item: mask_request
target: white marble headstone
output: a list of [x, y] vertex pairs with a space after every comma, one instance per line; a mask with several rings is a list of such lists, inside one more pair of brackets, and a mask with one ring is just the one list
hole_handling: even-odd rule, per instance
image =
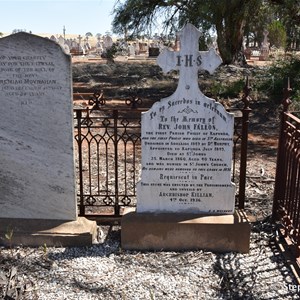
[[76, 203], [73, 146], [72, 82], [71, 73], [71, 61], [70, 56], [65, 54], [59, 45], [53, 41], [26, 33], [19, 33], [0, 39], [0, 178], [0, 218], [18, 218], [75, 220], [77, 216], [77, 207]]
[[135, 47], [132, 45], [130, 45], [129, 48], [129, 55], [131, 56], [135, 56]]
[[61, 36], [59, 36], [58, 41], [59, 44], [63, 47], [65, 43], [65, 39]]
[[269, 46], [268, 37], [269, 33], [268, 30], [264, 30], [263, 34], [264, 36], [263, 42], [262, 44], [262, 48], [267, 48], [267, 50]]
[[103, 40], [104, 46], [104, 47], [106, 50], [112, 47], [113, 46], [113, 42], [112, 38], [108, 35], [106, 36], [105, 36]]
[[179, 34], [181, 48], [178, 52], [166, 50], [160, 54], [157, 60], [163, 71], [179, 70], [180, 74], [178, 87], [174, 94], [154, 104], [152, 108], [142, 115], [142, 170], [141, 179], [137, 187], [137, 213], [145, 212], [162, 213], [166, 212], [183, 213], [231, 214], [234, 210], [235, 196], [235, 187], [231, 180], [231, 171], [234, 119], [233, 115], [226, 112], [225, 108], [214, 100], [207, 97], [199, 90], [198, 81], [198, 70], [203, 69], [212, 73], [221, 63], [220, 57], [212, 50], [205, 52], [198, 52], [198, 41], [200, 33], [193, 25], [187, 24]]

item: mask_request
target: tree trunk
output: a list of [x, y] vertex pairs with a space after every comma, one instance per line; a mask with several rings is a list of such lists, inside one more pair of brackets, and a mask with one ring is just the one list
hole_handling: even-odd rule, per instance
[[230, 7], [229, 10], [222, 11], [222, 14], [216, 18], [219, 22], [216, 22], [217, 37], [217, 41], [220, 54], [224, 64], [244, 64], [246, 60], [240, 61], [241, 57], [242, 46], [244, 33], [245, 20], [244, 9], [244, 4], [234, 7], [236, 8]]

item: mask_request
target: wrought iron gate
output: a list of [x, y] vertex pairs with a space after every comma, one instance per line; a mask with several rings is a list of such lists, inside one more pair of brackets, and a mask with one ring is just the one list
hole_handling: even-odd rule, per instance
[[300, 263], [300, 112], [289, 112], [288, 108], [290, 104], [289, 95], [290, 88], [286, 88], [286, 94], [283, 103], [283, 107], [284, 107], [281, 118], [281, 126], [278, 151], [275, 187], [273, 209], [273, 219], [278, 221], [282, 226], [284, 237], [288, 239], [295, 256], [298, 257]]

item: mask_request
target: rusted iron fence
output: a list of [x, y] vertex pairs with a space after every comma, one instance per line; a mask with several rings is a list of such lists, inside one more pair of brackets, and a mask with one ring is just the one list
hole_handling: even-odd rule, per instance
[[141, 147], [140, 132], [141, 124], [140, 120], [142, 109], [133, 109], [126, 107], [120, 108], [116, 107], [112, 108], [106, 107], [92, 107], [94, 108], [78, 109], [75, 110], [75, 135], [77, 155], [76, 161], [79, 215], [84, 216], [120, 216], [123, 212], [124, 207], [132, 207], [136, 205], [136, 200], [135, 187], [139, 178], [140, 168]]
[[[95, 217], [119, 217], [123, 214], [126, 207], [136, 207], [136, 184], [139, 179], [141, 168], [141, 113], [147, 109], [137, 107], [141, 100], [134, 97], [122, 105], [114, 103], [106, 103], [103, 99], [103, 94], [93, 94], [88, 107], [81, 109], [74, 109], [75, 131], [76, 166], [78, 192], [77, 197], [80, 216]], [[241, 109], [231, 110], [235, 115], [232, 177], [237, 186], [236, 205], [240, 208], [244, 208], [245, 195], [247, 148], [249, 113], [249, 94], [250, 90], [247, 84], [242, 101], [243, 105]]]
[[296, 258], [300, 256], [300, 112], [289, 112], [288, 109], [290, 103], [289, 96], [289, 88], [287, 88], [283, 106], [284, 107], [281, 118], [281, 125], [278, 150], [276, 176], [274, 195], [273, 212], [273, 219], [278, 221], [282, 226], [282, 232], [284, 237], [288, 239]]

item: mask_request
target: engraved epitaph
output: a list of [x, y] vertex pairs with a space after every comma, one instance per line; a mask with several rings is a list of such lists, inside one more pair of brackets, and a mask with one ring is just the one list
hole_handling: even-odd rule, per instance
[[198, 41], [200, 33], [193, 25], [187, 24], [179, 34], [180, 40], [180, 51], [172, 51], [166, 50], [160, 54], [157, 60], [164, 72], [179, 70], [180, 74], [178, 86], [174, 94], [154, 104], [151, 109], [142, 115], [142, 170], [141, 179], [137, 187], [137, 213], [150, 212], [164, 213], [170, 212], [181, 213], [232, 214], [234, 210], [234, 195], [235, 187], [231, 180], [232, 147], [234, 119], [233, 115], [228, 113], [222, 105], [204, 95], [200, 90], [198, 84], [198, 70], [203, 69], [212, 73], [221, 63], [220, 57], [212, 50], [205, 52], [198, 51]]
[[65, 54], [59, 45], [50, 40], [25, 33], [19, 33], [0, 39], [0, 158], [0, 218], [52, 219], [63, 220], [75, 220], [77, 216], [76, 208], [73, 147], [72, 85], [70, 56]]

